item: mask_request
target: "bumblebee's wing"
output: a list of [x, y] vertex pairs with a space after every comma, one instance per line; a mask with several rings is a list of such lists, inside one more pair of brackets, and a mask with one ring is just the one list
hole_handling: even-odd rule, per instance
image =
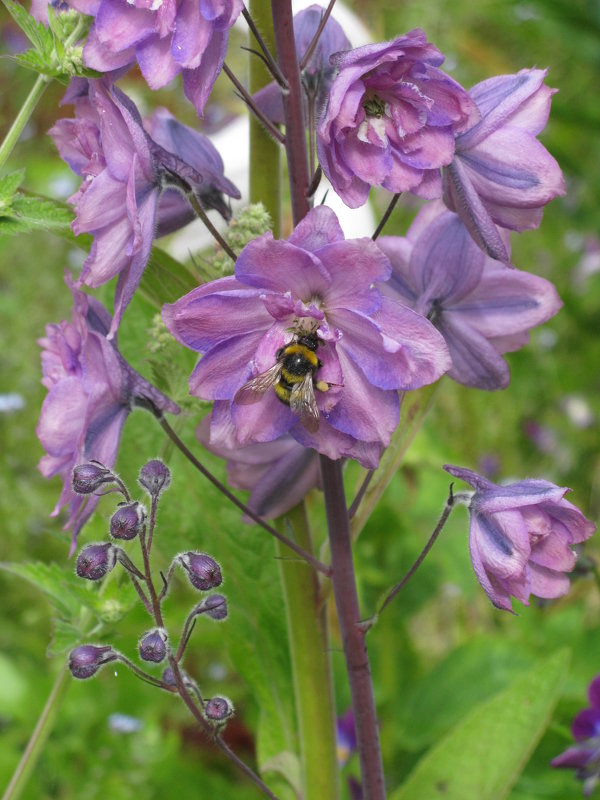
[[293, 412], [297, 414], [303, 426], [309, 431], [313, 433], [317, 431], [319, 426], [319, 412], [315, 396], [312, 373], [308, 373], [300, 383], [294, 385], [290, 397], [290, 407]]
[[234, 402], [242, 405], [255, 403], [259, 401], [265, 392], [275, 384], [281, 375], [282, 365], [277, 362], [274, 366], [254, 377], [240, 388], [236, 393], [234, 397]]

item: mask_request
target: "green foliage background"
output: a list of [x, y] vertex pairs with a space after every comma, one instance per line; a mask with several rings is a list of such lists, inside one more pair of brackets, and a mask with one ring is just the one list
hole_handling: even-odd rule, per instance
[[[520, 2], [429, 0], [425, 2], [354, 2], [355, 10], [382, 40], [419, 25], [447, 56], [449, 70], [465, 86], [528, 66], [550, 67], [548, 83], [559, 88], [543, 140], [565, 170], [569, 195], [547, 207], [540, 231], [513, 237], [514, 264], [555, 281], [565, 304], [560, 316], [533, 334], [529, 348], [509, 356], [513, 381], [507, 391], [484, 395], [443, 380], [426, 423], [356, 545], [356, 561], [365, 616], [374, 609], [381, 594], [406, 571], [425, 543], [445, 499], [448, 482], [441, 463], [492, 468], [494, 478], [542, 476], [573, 489], [572, 500], [597, 521], [599, 506], [600, 241], [598, 235], [600, 148], [597, 88], [600, 53], [600, 7], [592, 0], [524, 0]], [[585, 703], [585, 686], [600, 669], [599, 593], [592, 577], [574, 578], [570, 597], [555, 603], [533, 604], [513, 617], [492, 608], [474, 578], [467, 553], [467, 515], [459, 509], [417, 576], [368, 635], [389, 787], [396, 789], [424, 753], [470, 713], [518, 680], [526, 671], [566, 646], [571, 650], [571, 668], [552, 721], [509, 795], [510, 800], [570, 800], [581, 795], [571, 773], [551, 771], [547, 762], [570, 743], [569, 720]], [[208, 693], [226, 693], [238, 711], [228, 731], [232, 745], [245, 758], [263, 763], [280, 750], [294, 751], [293, 710], [282, 600], [272, 542], [259, 529], [251, 528], [169, 448], [150, 416], [136, 412], [127, 422], [118, 467], [131, 486], [142, 460], [160, 455], [170, 462], [175, 480], [160, 511], [157, 556], [167, 565], [172, 554], [191, 547], [208, 551], [222, 561], [232, 617], [222, 625], [198, 624], [185, 666]], [[55, 727], [23, 798], [33, 799], [213, 797], [254, 798], [257, 791], [237, 777], [200, 735], [176, 699], [135, 681], [124, 669], [107, 669], [96, 681], [70, 684]], [[47, 322], [68, 318], [71, 307], [62, 272], [81, 266], [83, 253], [64, 239], [39, 232], [0, 240], [0, 392], [21, 394], [25, 408], [0, 415], [0, 561], [65, 565], [68, 542], [60, 519], [48, 518], [59, 493], [58, 481], [44, 482], [35, 467], [42, 453], [34, 431], [44, 392], [40, 384], [38, 339]], [[49, 598], [14, 573], [0, 572], [3, 614], [0, 635], [0, 787], [8, 782], [65, 656], [46, 657], [53, 615]], [[13, 157], [13, 169], [25, 168], [25, 189], [63, 199], [77, 186], [44, 133], [53, 124], [63, 87], [55, 83], [47, 91]], [[115, 581], [103, 598], [79, 596], [77, 602], [104, 621], [103, 638], [134, 658], [137, 640], [149, 623], [142, 608], [135, 607], [115, 626], [110, 622], [128, 606], [128, 588]], [[154, 309], [139, 297], [126, 315], [120, 347], [142, 373], [153, 375], [147, 343]], [[33, 81], [33, 75], [6, 58], [0, 64], [3, 85], [12, 88], [0, 98], [1, 126], [7, 129]], [[181, 579], [168, 600], [167, 614], [176, 631], [195, 598]], [[343, 661], [332, 615], [337, 700], [340, 714], [348, 707]], [[108, 497], [84, 534], [84, 541], [102, 540], [114, 502]], [[159, 92], [157, 99], [192, 125], [195, 117], [176, 89]], [[143, 724], [137, 733], [119, 734], [110, 730], [107, 718], [115, 712], [133, 715]], [[417, 206], [408, 198], [385, 232], [403, 233]], [[202, 409], [187, 409], [181, 433], [190, 444]], [[19, 36], [5, 11], [0, 14], [6, 53]], [[227, 112], [241, 110], [221, 79], [215, 95]], [[318, 494], [309, 500], [317, 537], [324, 531]], [[65, 623], [55, 631], [54, 652], [77, 633]], [[128, 84], [143, 101], [155, 103], [135, 75]], [[349, 497], [361, 477], [357, 469], [347, 472]], [[599, 546], [592, 538], [585, 555], [597, 559]], [[231, 58], [242, 72], [245, 56], [238, 50]], [[64, 579], [64, 602], [68, 604], [71, 581]], [[376, 206], [383, 211], [387, 197], [375, 195]], [[258, 754], [253, 733], [262, 731]], [[111, 287], [102, 293], [110, 307]], [[207, 456], [217, 473], [223, 467]], [[358, 774], [354, 760], [346, 770]]]

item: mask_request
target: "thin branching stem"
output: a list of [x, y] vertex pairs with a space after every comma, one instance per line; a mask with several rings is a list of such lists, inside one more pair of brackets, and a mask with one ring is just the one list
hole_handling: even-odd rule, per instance
[[378, 238], [386, 224], [398, 201], [402, 193], [396, 193], [392, 198], [379, 224], [376, 229], [371, 238], [374, 242]]
[[269, 71], [275, 80], [283, 90], [287, 90], [287, 83], [267, 45], [265, 42], [248, 9], [244, 5], [242, 13], [254, 37], [261, 49], [264, 56], [264, 61]]
[[348, 511], [349, 519], [352, 519], [356, 513], [359, 507], [363, 497], [376, 471], [372, 469], [367, 472], [367, 473], [363, 480], [359, 489]]
[[160, 680], [142, 670], [123, 654], [119, 653], [116, 658], [116, 660], [122, 662], [135, 676], [148, 683], [159, 688], [163, 688], [163, 682]]
[[322, 33], [332, 11], [335, 4], [336, 0], [330, 0], [329, 4], [322, 17], [312, 40], [302, 58], [299, 66], [301, 71], [306, 67], [316, 48]]
[[415, 573], [427, 555], [430, 551], [441, 532], [456, 502], [457, 498], [453, 492], [453, 484], [450, 484], [448, 499], [438, 522], [426, 545], [414, 563], [403, 578], [390, 591], [381, 605], [376, 616], [380, 616], [383, 611], [404, 587]]
[[277, 141], [281, 144], [285, 144], [285, 137], [281, 132], [264, 114], [260, 109], [252, 97], [230, 69], [226, 63], [223, 63], [223, 70], [235, 87], [241, 98], [245, 103], [257, 119], [264, 127], [269, 134]]
[[152, 616], [152, 608], [149, 600], [138, 581], [133, 574], [129, 573], [132, 582], [135, 589], [147, 612]]
[[299, 556], [320, 572], [327, 576], [331, 574], [330, 568], [274, 528], [241, 501], [199, 461], [171, 427], [161, 413], [157, 411], [156, 415], [159, 423], [167, 435], [185, 457], [223, 494], [246, 515], [277, 539], [285, 544]]
[[220, 246], [235, 263], [237, 255], [212, 223], [195, 193], [191, 190], [186, 192], [186, 197], [192, 208], [196, 214], [202, 221], [210, 233]]

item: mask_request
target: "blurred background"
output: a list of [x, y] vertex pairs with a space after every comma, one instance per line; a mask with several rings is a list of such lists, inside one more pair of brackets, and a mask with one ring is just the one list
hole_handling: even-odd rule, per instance
[[[540, 138], [564, 169], [568, 194], [547, 207], [540, 230], [513, 236], [513, 263], [555, 282], [565, 305], [559, 315], [533, 334], [526, 350], [508, 356], [513, 380], [508, 390], [487, 395], [443, 380], [424, 426], [357, 543], [356, 559], [365, 616], [415, 559], [433, 529], [447, 493], [448, 480], [440, 465], [449, 462], [474, 468], [495, 480], [541, 476], [574, 490], [570, 498], [597, 522], [600, 503], [600, 233], [598, 219], [600, 184], [600, 4], [594, 0], [428, 0], [424, 2], [348, 2], [376, 40], [386, 40], [419, 25], [446, 56], [445, 68], [465, 86], [526, 67], [549, 67], [548, 84], [556, 88], [549, 125]], [[572, 649], [572, 668], [553, 721], [509, 796], [511, 800], [580, 798], [582, 790], [569, 772], [552, 772], [547, 762], [571, 743], [568, 727], [575, 712], [586, 704], [586, 683], [600, 671], [600, 595], [593, 571], [574, 576], [571, 595], [560, 601], [517, 608], [517, 617], [493, 609], [475, 579], [468, 556], [466, 511], [458, 509], [421, 570], [380, 621], [369, 640], [389, 787], [397, 787], [424, 751], [476, 705], [508, 685], [524, 669], [565, 645]], [[198, 624], [185, 663], [207, 692], [230, 695], [238, 710], [226, 737], [239, 755], [253, 761], [257, 726], [278, 726], [293, 713], [282, 602], [272, 542], [259, 529], [247, 527], [165, 442], [150, 416], [139, 413], [127, 420], [117, 467], [132, 488], [141, 463], [160, 454], [171, 463], [175, 480], [160, 510], [156, 549], [165, 562], [182, 549], [204, 549], [222, 561], [231, 616], [223, 625]], [[94, 683], [66, 681], [55, 725], [22, 798], [75, 800], [222, 796], [242, 800], [258, 796], [205, 741], [176, 699], [137, 681], [123, 669], [107, 669]], [[68, 535], [62, 529], [65, 520], [48, 518], [60, 491], [59, 480], [44, 481], [35, 467], [42, 453], [34, 431], [45, 392], [40, 383], [38, 339], [47, 323], [69, 318], [71, 302], [63, 281], [64, 268], [78, 270], [86, 254], [60, 237], [38, 233], [0, 240], [0, 562], [18, 564], [28, 560], [67, 569]], [[7, 784], [77, 633], [64, 623], [53, 623], [55, 601], [31, 584], [31, 578], [53, 585], [47, 565], [36, 576], [0, 571], [0, 788]], [[47, 89], [8, 167], [26, 169], [25, 189], [65, 200], [79, 183], [60, 159], [46, 131], [71, 109], [57, 109], [64, 88], [55, 83]], [[115, 580], [96, 604], [102, 639], [131, 656], [148, 623], [144, 610], [133, 604], [130, 587]], [[4, 8], [0, 13], [2, 41], [0, 127], [7, 131], [36, 77], [10, 58], [26, 44]], [[120, 348], [140, 372], [152, 379], [149, 330], [156, 310], [142, 298], [135, 299], [120, 334]], [[123, 83], [145, 110], [162, 103], [187, 124], [199, 124], [177, 81], [153, 96], [134, 72]], [[244, 110], [222, 76], [201, 129], [211, 134]], [[177, 581], [166, 608], [170, 623], [178, 628], [195, 599], [182, 579]], [[115, 502], [108, 496], [81, 537], [85, 543], [102, 540]], [[337, 702], [340, 715], [349, 704], [335, 622], [332, 616]], [[419, 206], [411, 198], [402, 201], [385, 232], [403, 234]], [[242, 76], [246, 63], [243, 28], [232, 35], [228, 60]], [[189, 443], [201, 412], [191, 406], [180, 423]], [[319, 495], [309, 498], [316, 538], [323, 534]], [[376, 219], [390, 198], [372, 192]], [[584, 555], [597, 562], [600, 545], [592, 538]], [[350, 495], [361, 477], [357, 468], [347, 475]], [[192, 368], [192, 354], [182, 354], [182, 369]], [[359, 774], [355, 758], [345, 767], [347, 774]], [[98, 293], [110, 308], [111, 286]], [[221, 475], [223, 466], [205, 457]]]

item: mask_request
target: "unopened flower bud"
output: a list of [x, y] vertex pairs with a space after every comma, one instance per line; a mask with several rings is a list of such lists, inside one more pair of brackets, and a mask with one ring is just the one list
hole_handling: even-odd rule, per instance
[[199, 611], [204, 613], [214, 620], [219, 621], [226, 619], [228, 614], [226, 596], [219, 594], [212, 594], [204, 599], [203, 601], [199, 606]]
[[188, 552], [181, 555], [179, 558], [182, 565], [187, 572], [190, 581], [194, 587], [201, 591], [207, 591], [222, 584], [222, 576], [219, 564], [210, 556], [204, 553], [192, 552]]
[[89, 545], [82, 549], [77, 559], [76, 568], [76, 572], [79, 577], [94, 581], [102, 579], [107, 574], [114, 568], [116, 561], [116, 549], [110, 542]]
[[88, 462], [74, 467], [72, 475], [72, 487], [74, 491], [79, 494], [90, 494], [96, 491], [100, 486], [113, 480], [113, 473], [108, 469], [96, 462]]
[[173, 671], [171, 667], [167, 667], [164, 671], [162, 675], [162, 681], [166, 688], [176, 690], [177, 685]]
[[92, 677], [102, 665], [111, 661], [115, 660], [117, 656], [110, 646], [81, 645], [75, 648], [69, 655], [69, 668], [73, 676], [78, 679], [86, 679]]
[[217, 723], [223, 723], [230, 717], [233, 715], [234, 711], [233, 705], [230, 700], [222, 696], [216, 696], [208, 700], [204, 708], [205, 714], [208, 719]]
[[164, 490], [170, 485], [170, 470], [162, 461], [155, 459], [148, 462], [141, 468], [138, 479], [141, 486], [146, 489], [152, 498], [156, 498]]
[[110, 522], [110, 534], [113, 538], [123, 540], [130, 540], [136, 537], [141, 530], [145, 519], [145, 511], [143, 506], [137, 502], [132, 502], [120, 506], [112, 516]]
[[139, 653], [142, 660], [157, 663], [163, 662], [167, 654], [167, 636], [164, 630], [160, 629], [156, 629], [149, 632], [143, 636], [139, 643]]

